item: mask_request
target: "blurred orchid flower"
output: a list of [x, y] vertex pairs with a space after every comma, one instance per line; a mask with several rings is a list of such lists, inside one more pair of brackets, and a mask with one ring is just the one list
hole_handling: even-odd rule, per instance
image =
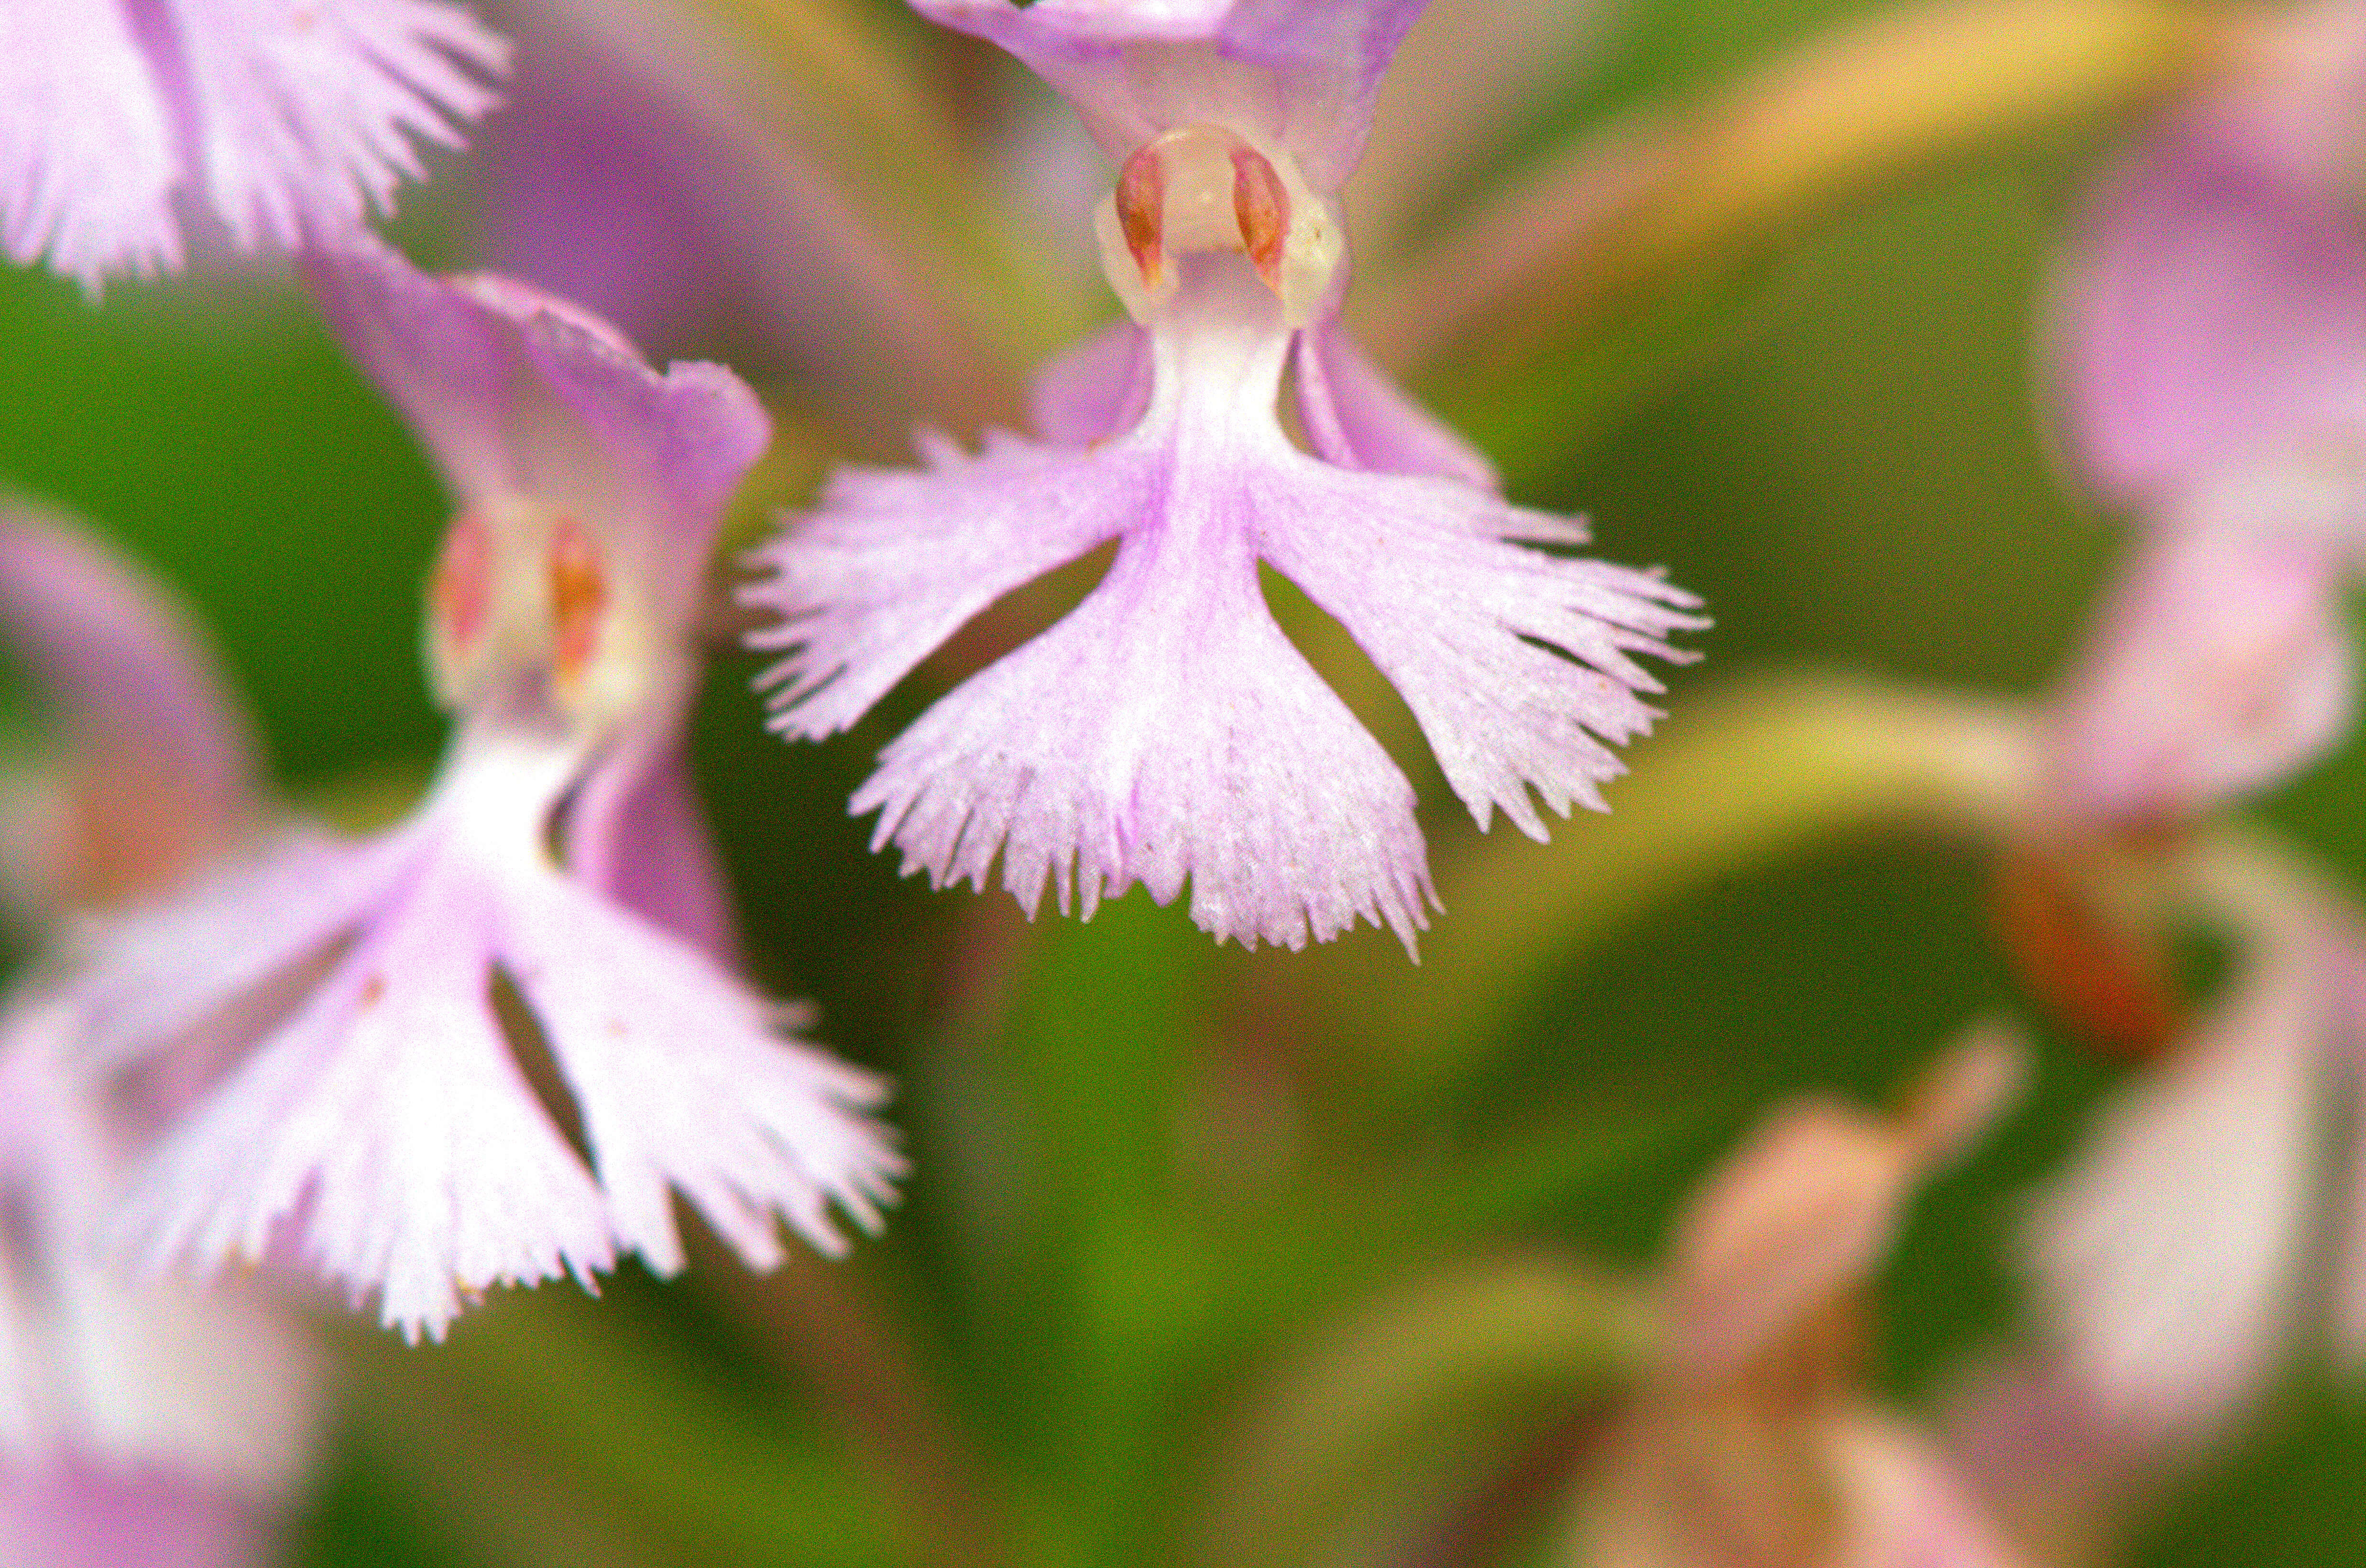
[[248, 832], [260, 807], [253, 742], [244, 717], [220, 684], [194, 622], [159, 588], [73, 525], [26, 504], [0, 499], [0, 629], [42, 694], [62, 744], [51, 746], [37, 771], [10, 790], [11, 809], [0, 821], [6, 879], [20, 912], [33, 926], [52, 927], [71, 910], [104, 907], [167, 888]]
[[2107, 591], [2083, 652], [2047, 713], [2045, 760], [2053, 802], [2073, 820], [2126, 825], [2175, 825], [2208, 809], [2265, 790], [2330, 751], [2348, 730], [2355, 710], [2357, 666], [2342, 592], [2351, 569], [2352, 540], [2366, 541], [2366, 487], [2315, 469], [2240, 468], [2184, 496], [2136, 544], [2135, 557]]
[[2070, 812], [2106, 820], [2181, 818], [2277, 781], [2325, 753], [2352, 721], [2354, 657], [2338, 599], [2366, 549], [2366, 241], [2354, 179], [2366, 159], [2366, 6], [2346, 0], [2288, 18], [2247, 74], [2183, 106], [2123, 161], [2095, 194], [2058, 287], [2050, 342], [2064, 429], [2076, 466], [2102, 497], [2138, 509], [2148, 534], [2073, 677], [2056, 725], [2057, 790]]
[[2278, 1377], [2311, 1321], [2309, 1273], [2333, 1260], [2330, 1330], [2343, 1363], [2366, 1364], [2366, 1259], [2350, 1238], [2366, 1173], [2366, 1147], [2353, 1132], [2336, 1170], [2324, 1159], [2366, 1042], [2366, 929], [2346, 900], [2274, 856], [2218, 848], [2204, 865], [2205, 892], [2236, 924], [2244, 965], [2156, 1070], [2107, 1109], [2069, 1170], [2045, 1195], [2033, 1215], [2026, 1246], [2060, 1375], [2095, 1405], [2101, 1424], [2137, 1443], [2173, 1446], [2218, 1434]]
[[242, 252], [333, 240], [359, 225], [371, 209], [389, 210], [399, 181], [422, 174], [416, 143], [458, 144], [461, 127], [496, 101], [486, 84], [506, 67], [507, 47], [460, 6], [432, 0], [6, 0], [0, 4], [0, 241], [17, 262], [41, 261], [95, 291], [106, 274], [176, 270], [187, 242], [184, 201], [197, 204]]
[[1720, 1568], [1780, 1562], [1808, 1568], [1902, 1568], [1905, 1563], [1999, 1568], [2022, 1561], [1982, 1516], [1936, 1443], [1867, 1398], [1857, 1386], [1858, 1331], [1853, 1303], [1887, 1255], [1902, 1211], [1923, 1180], [1959, 1153], [2017, 1092], [2025, 1065], [2017, 1042], [1982, 1029], [1941, 1060], [1904, 1114], [1879, 1120], [1832, 1101], [1807, 1100], [1777, 1112], [1698, 1193], [1678, 1225], [1666, 1277], [1673, 1337], [1661, 1385], [1639, 1396], [1602, 1436], [1596, 1476], [1579, 1512], [1571, 1560], [1628, 1568]]
[[127, 1283], [107, 1258], [102, 1238], [131, 1148], [74, 1063], [84, 1020], [72, 1001], [54, 994], [19, 995], [0, 1011], [0, 1193], [7, 1224], [0, 1241], [0, 1560], [27, 1568], [131, 1568], [180, 1562], [222, 1568], [266, 1562], [270, 1523], [307, 1469], [316, 1438], [315, 1371], [307, 1347], [256, 1302], [175, 1282]]
[[[128, 1226], [147, 1262], [211, 1268], [282, 1247], [358, 1298], [377, 1290], [385, 1323], [434, 1335], [483, 1288], [608, 1268], [619, 1245], [668, 1272], [682, 1265], [670, 1194], [677, 1187], [755, 1268], [778, 1263], [777, 1215], [823, 1251], [840, 1251], [832, 1203], [871, 1228], [901, 1161], [863, 1115], [884, 1086], [788, 1036], [804, 1014], [758, 997], [726, 968], [727, 908], [680, 752], [695, 673], [691, 635], [723, 506], [769, 437], [764, 413], [738, 380], [710, 364], [651, 372], [605, 324], [535, 290], [496, 277], [431, 279], [368, 240], [308, 259], [307, 273], [345, 344], [419, 431], [461, 503], [429, 588], [428, 655], [436, 692], [460, 719], [445, 769], [412, 819], [359, 844], [299, 843], [117, 933], [89, 988], [104, 1055], [130, 1060], [207, 1030], [233, 1033], [248, 1054], [162, 1143], [128, 1203]], [[546, 1050], [557, 1069], [543, 1103], [525, 1066]]]
[[[817, 739], [851, 726], [938, 644], [1006, 593], [1113, 540], [1110, 571], [1069, 618], [945, 697], [889, 748], [854, 801], [933, 883], [985, 882], [999, 852], [1004, 887], [1031, 912], [1050, 880], [1063, 912], [1144, 884], [1163, 903], [1191, 881], [1194, 920], [1220, 938], [1300, 947], [1368, 920], [1412, 946], [1434, 901], [1410, 783], [1282, 633], [1262, 599], [1257, 572], [1270, 564], [1342, 622], [1404, 696], [1482, 827], [1499, 807], [1531, 837], [1546, 836], [1530, 789], [1555, 811], [1602, 806], [1598, 785], [1622, 769], [1609, 746], [1647, 730], [1656, 714], [1636, 694], [1660, 689], [1634, 655], [1682, 659], [1666, 635], [1703, 623], [1662, 576], [1546, 552], [1587, 542], [1581, 523], [1505, 504], [1486, 459], [1407, 401], [1345, 336], [1336, 319], [1347, 270], [1337, 193], [1363, 146], [1378, 83], [1419, 1], [1326, 6], [920, 0], [924, 15], [1005, 46], [1065, 95], [1121, 171], [1097, 219], [1106, 274], [1134, 319], [1051, 365], [1036, 391], [1042, 443], [995, 431], [975, 456], [931, 437], [925, 471], [841, 470], [815, 511], [762, 551], [748, 602], [780, 618], [754, 644], [787, 655], [767, 676], [780, 732]], [[1287, 373], [1312, 453], [1294, 447], [1278, 411]]]
[[[266, 1561], [271, 1522], [307, 1465], [317, 1436], [316, 1370], [305, 1345], [254, 1296], [125, 1281], [110, 1264], [102, 1235], [141, 1133], [165, 1106], [97, 1084], [76, 1065], [84, 1021], [51, 958], [0, 1002], [0, 1560], [28, 1568], [122, 1568], [158, 1563], [242, 1568]], [[28, 921], [50, 935], [129, 899], [169, 889], [250, 828], [258, 807], [246, 731], [179, 609], [134, 569], [69, 523], [18, 503], [0, 503], [0, 631], [48, 700], [57, 734], [52, 764], [18, 786], [8, 837]]]

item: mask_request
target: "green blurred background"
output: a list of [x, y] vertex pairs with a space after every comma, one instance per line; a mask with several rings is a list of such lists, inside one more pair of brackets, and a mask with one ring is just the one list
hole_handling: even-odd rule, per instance
[[[829, 745], [784, 747], [760, 733], [743, 659], [716, 666], [700, 722], [700, 773], [732, 867], [761, 978], [820, 1003], [831, 1044], [896, 1074], [915, 1170], [907, 1204], [859, 1266], [896, 1299], [1047, 1560], [1153, 1562], [1223, 1443], [1229, 1415], [1300, 1336], [1360, 1298], [1452, 1258], [1539, 1242], [1627, 1270], [1649, 1263], [1675, 1201], [1756, 1114], [1790, 1090], [1831, 1086], [1875, 1101], [1972, 1016], [2022, 1005], [1989, 938], [1986, 864], [1968, 848], [1899, 835], [1833, 846], [1774, 872], [1723, 880], [1575, 959], [1444, 1100], [1411, 1120], [1325, 1128], [1329, 1186], [1283, 1201], [1260, 1190], [1256, 1131], [1224, 1120], [1225, 1064], [1202, 1059], [1211, 1017], [1255, 1006], [1262, 974], [1135, 895], [1087, 925], [1048, 925], [986, 1025], [945, 1025], [946, 947], [971, 897], [900, 882], [842, 802], [911, 700]], [[1527, 501], [1591, 513], [1606, 554], [1669, 565], [1717, 615], [1705, 665], [1674, 676], [1673, 704], [1752, 670], [1831, 666], [1981, 690], [2034, 692], [2063, 659], [2119, 535], [2068, 496], [2047, 463], [2030, 355], [2034, 303], [2079, 179], [2112, 129], [2095, 124], [1921, 178], [1756, 258], [1711, 330], [1689, 336], [1667, 374], [1619, 390], [1583, 439], [1501, 453]], [[210, 622], [294, 792], [424, 775], [440, 739], [416, 658], [416, 591], [445, 505], [413, 442], [285, 284], [265, 276], [113, 288], [100, 309], [45, 274], [0, 272], [0, 478], [93, 518], [182, 584]], [[900, 1560], [877, 1484], [817, 1414], [806, 1383], [698, 1285], [625, 1272], [600, 1303], [501, 1301], [438, 1351], [369, 1350], [301, 1537], [301, 1561], [341, 1568], [494, 1568], [523, 1562], [872, 1563]], [[2056, 1159], [2114, 1072], [2037, 1023], [2042, 1061], [2031, 1101], [1921, 1203], [1882, 1287], [1880, 1378], [1910, 1404], [2017, 1312], [2006, 1247], [2022, 1190]], [[2366, 1562], [2366, 1405], [2310, 1376], [2146, 1532], [2144, 1563]], [[1628, 106], [1685, 99], [1863, 6], [1788, 0], [1640, 0], [1533, 130], [1533, 142]], [[2366, 868], [2354, 751], [2293, 788], [2268, 811], [2352, 878]], [[458, 218], [417, 200], [402, 232], [424, 255], [466, 251]], [[1353, 1102], [1358, 1064], [1336, 1054], [1291, 1068]], [[1358, 1207], [1364, 1183], [1433, 1192], [1417, 1204]], [[1430, 831], [1441, 854], [1471, 830], [1441, 808]], [[494, 1518], [560, 1546], [535, 1560]]]

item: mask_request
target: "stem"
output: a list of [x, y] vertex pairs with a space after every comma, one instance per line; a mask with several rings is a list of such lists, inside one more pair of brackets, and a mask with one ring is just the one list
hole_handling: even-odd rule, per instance
[[1777, 863], [1824, 839], [1880, 825], [1925, 826], [1989, 841], [2011, 835], [2034, 816], [2035, 749], [2029, 716], [2016, 706], [1823, 676], [1753, 679], [1689, 706], [1668, 722], [1666, 736], [1638, 751], [1634, 775], [1613, 788], [1611, 814], [1566, 824], [1548, 847], [1503, 832], [1440, 868], [1446, 914], [1426, 942], [1422, 967], [1412, 969], [1370, 944], [1339, 949], [1326, 970], [1335, 1017], [1353, 1018], [1359, 1043], [1392, 1066], [1391, 1099], [1426, 1103], [1499, 1043], [1522, 1003], [1575, 955], [1607, 934], [1710, 881]]
[[1008, 1560], [1000, 1543], [1008, 1533], [974, 1453], [942, 1406], [897, 1326], [891, 1323], [875, 1293], [854, 1268], [793, 1251], [781, 1268], [754, 1275], [702, 1226], [691, 1227], [692, 1272], [708, 1296], [770, 1361], [808, 1381], [819, 1405], [851, 1447], [874, 1468], [894, 1495], [908, 1561], [947, 1568], [993, 1568]]
[[1400, 1494], [1408, 1459], [1465, 1459], [1469, 1446], [1540, 1412], [1560, 1426], [1572, 1409], [1591, 1408], [1651, 1366], [1657, 1342], [1653, 1315], [1641, 1295], [1552, 1258], [1530, 1256], [1425, 1282], [1363, 1315], [1278, 1381], [1265, 1416], [1244, 1432], [1233, 1473], [1220, 1486], [1199, 1558], [1231, 1568], [1272, 1568], [1325, 1560], [1324, 1549], [1368, 1493]]
[[1728, 265], [1835, 208], [1928, 167], [2060, 124], [2131, 111], [2165, 97], [2226, 56], [2233, 31], [2223, 10], [2165, 0], [1940, 0], [1865, 20], [1809, 44], [1684, 115], [1642, 119], [1579, 140], [1411, 263], [1358, 310], [1359, 333], [1386, 364], [1449, 366], [1457, 386], [1503, 377], [1559, 352], [1572, 337], [1598, 330], [1631, 308], [1631, 295], [1707, 261]]

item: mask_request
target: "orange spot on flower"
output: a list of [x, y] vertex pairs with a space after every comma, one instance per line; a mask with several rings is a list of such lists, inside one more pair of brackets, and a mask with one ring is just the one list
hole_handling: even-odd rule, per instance
[[579, 674], [596, 651], [601, 620], [608, 603], [608, 588], [603, 564], [596, 543], [585, 529], [572, 518], [562, 518], [552, 530], [547, 558], [548, 586], [553, 628], [553, 661], [559, 675], [569, 677]]
[[1290, 227], [1290, 198], [1279, 173], [1265, 156], [1252, 148], [1239, 147], [1231, 153], [1234, 171], [1234, 207], [1245, 252], [1263, 281], [1279, 295], [1282, 287], [1281, 273]]
[[1121, 174], [1115, 196], [1120, 225], [1126, 245], [1147, 286], [1156, 288], [1164, 263], [1164, 210], [1166, 196], [1166, 171], [1163, 157], [1155, 143], [1135, 152], [1126, 162]]
[[482, 633], [489, 616], [492, 589], [493, 551], [490, 530], [481, 514], [473, 510], [461, 512], [450, 526], [430, 582], [430, 611], [444, 641], [456, 651], [464, 651]]

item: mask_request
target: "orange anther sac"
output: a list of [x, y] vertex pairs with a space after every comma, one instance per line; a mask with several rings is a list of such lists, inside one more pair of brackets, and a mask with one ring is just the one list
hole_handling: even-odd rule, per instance
[[2125, 1059], [2145, 1060], [2157, 1057], [2181, 1028], [2182, 1012], [2166, 956], [2157, 945], [2116, 925], [2085, 896], [2062, 868], [2034, 852], [2009, 855], [1997, 868], [1994, 915], [2000, 944], [2023, 986], [2064, 1023], [2102, 1053]]
[[456, 652], [466, 650], [482, 633], [490, 610], [492, 588], [493, 552], [490, 531], [483, 518], [472, 510], [456, 516], [448, 532], [431, 578], [429, 593], [431, 613], [444, 642]]
[[1121, 174], [1115, 195], [1118, 216], [1125, 242], [1147, 286], [1156, 287], [1164, 263], [1163, 238], [1166, 173], [1163, 160], [1154, 147], [1144, 147], [1128, 159]]
[[1277, 171], [1265, 156], [1250, 147], [1238, 147], [1231, 152], [1234, 174], [1234, 210], [1245, 252], [1263, 281], [1279, 294], [1281, 287], [1281, 271], [1290, 223], [1290, 196]]
[[579, 674], [596, 651], [601, 619], [608, 603], [608, 592], [603, 562], [596, 543], [578, 521], [562, 518], [551, 531], [547, 561], [549, 598], [553, 632], [552, 656], [556, 669], [562, 677]]

